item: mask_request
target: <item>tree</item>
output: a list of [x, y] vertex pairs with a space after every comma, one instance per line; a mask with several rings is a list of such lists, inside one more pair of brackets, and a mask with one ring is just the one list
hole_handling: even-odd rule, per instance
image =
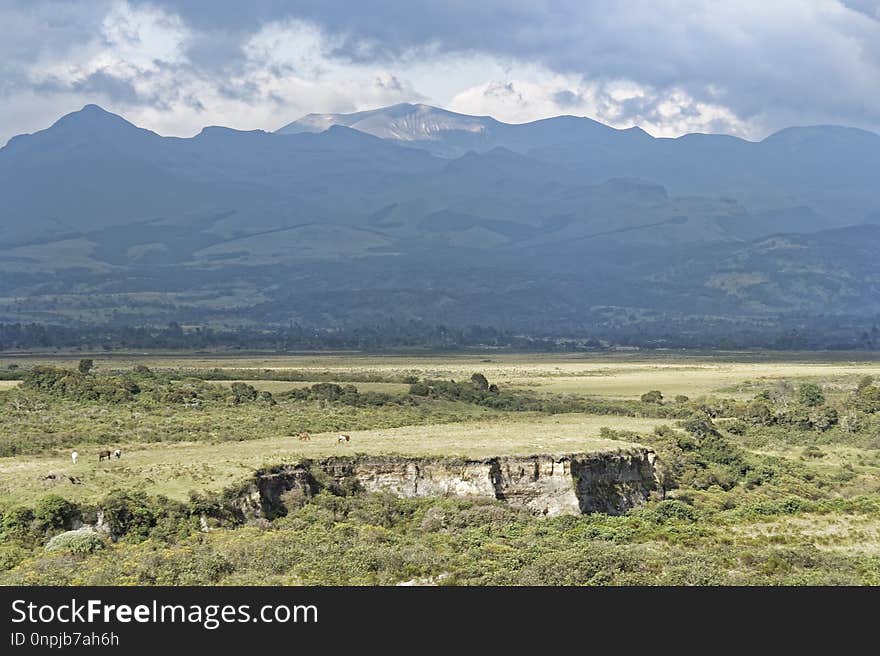
[[811, 383], [807, 383], [800, 386], [798, 393], [799, 401], [804, 405], [811, 407], [819, 406], [825, 403], [825, 397], [818, 385]]
[[252, 386], [242, 382], [235, 382], [231, 384], [232, 399], [233, 403], [238, 404], [251, 401], [255, 401], [258, 397], [258, 391]]
[[810, 415], [810, 422], [813, 429], [820, 431], [824, 431], [828, 430], [837, 424], [839, 420], [839, 416], [836, 409], [828, 407], [821, 407], [813, 411]]
[[88, 374], [94, 367], [94, 363], [92, 359], [81, 359], [78, 364], [78, 369], [80, 373], [84, 374]]
[[744, 418], [748, 421], [755, 424], [766, 426], [772, 424], [774, 419], [772, 409], [765, 401], [756, 399], [747, 406], [744, 413]]
[[474, 373], [471, 377], [471, 381], [478, 390], [485, 391], [489, 389], [489, 383], [486, 377], [481, 373]]
[[689, 417], [679, 423], [688, 433], [699, 438], [704, 438], [710, 435], [719, 435], [710, 416], [703, 412], [699, 411], [694, 413]]
[[653, 403], [658, 404], [662, 403], [663, 396], [661, 392], [657, 390], [652, 390], [647, 392], [641, 396], [641, 401], [645, 403]]
[[872, 384], [860, 389], [856, 394], [854, 399], [856, 408], [864, 412], [873, 413], [880, 411], [880, 387]]
[[73, 521], [79, 516], [79, 510], [75, 504], [57, 495], [49, 495], [44, 497], [38, 502], [34, 511], [34, 518], [41, 529], [47, 530], [68, 529], [72, 528]]

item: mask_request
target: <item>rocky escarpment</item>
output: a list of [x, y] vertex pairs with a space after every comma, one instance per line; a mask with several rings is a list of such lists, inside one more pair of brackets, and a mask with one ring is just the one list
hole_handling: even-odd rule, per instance
[[655, 466], [656, 455], [649, 448], [634, 447], [622, 451], [567, 455], [506, 456], [475, 460], [448, 458], [387, 456], [366, 456], [336, 457], [261, 470], [237, 500], [238, 511], [246, 516], [270, 518], [284, 514], [291, 505], [301, 503], [324, 488], [342, 493], [360, 490], [370, 492], [386, 491], [403, 497], [473, 497], [494, 498], [540, 515], [572, 514], [598, 512], [618, 514], [644, 502], [651, 494], [663, 494]]

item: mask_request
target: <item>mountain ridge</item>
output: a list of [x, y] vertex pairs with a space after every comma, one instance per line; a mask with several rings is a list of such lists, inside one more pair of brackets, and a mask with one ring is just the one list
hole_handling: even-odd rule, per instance
[[578, 330], [599, 323], [637, 323], [647, 316], [726, 317], [766, 322], [791, 313], [842, 312], [868, 317], [879, 310], [880, 193], [875, 182], [880, 165], [880, 135], [838, 127], [795, 128], [756, 143], [722, 135], [686, 135], [676, 139], [657, 139], [638, 128], [618, 130], [589, 119], [564, 116], [519, 125], [447, 112], [437, 120], [427, 105], [397, 105], [394, 116], [426, 118], [397, 124], [429, 139], [383, 138], [356, 128], [363, 123], [382, 131], [382, 110], [358, 114], [352, 124], [282, 134], [209, 125], [192, 137], [166, 137], [137, 126], [92, 104], [40, 131], [11, 139], [0, 154], [0, 321], [176, 321], [342, 325], [394, 317], [530, 329]]

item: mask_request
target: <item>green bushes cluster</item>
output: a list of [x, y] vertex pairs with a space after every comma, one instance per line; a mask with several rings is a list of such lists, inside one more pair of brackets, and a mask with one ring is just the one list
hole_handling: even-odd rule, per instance
[[93, 374], [90, 367], [85, 366], [75, 371], [57, 367], [36, 366], [25, 373], [21, 387], [25, 392], [34, 391], [73, 401], [95, 401], [109, 403], [123, 403], [137, 401], [149, 404], [181, 404], [197, 406], [209, 401], [226, 401], [233, 404], [239, 404], [259, 401], [270, 405], [275, 403], [272, 394], [266, 391], [257, 391], [253, 386], [239, 382], [233, 383], [230, 389], [208, 383], [201, 379], [189, 377], [177, 381], [166, 375], [157, 375], [146, 367], [136, 368], [132, 373], [118, 374]]
[[[165, 545], [150, 539], [139, 542], [125, 540], [100, 548], [92, 539], [76, 567], [54, 549], [25, 560], [12, 552], [6, 558], [18, 564], [0, 576], [0, 584], [38, 583], [108, 585], [182, 585], [247, 584], [268, 585], [390, 585], [409, 580], [440, 584], [495, 585], [574, 585], [877, 584], [876, 562], [870, 556], [819, 550], [814, 545], [739, 536], [722, 524], [712, 523], [713, 516], [678, 499], [654, 502], [619, 518], [601, 515], [537, 518], [498, 502], [457, 499], [401, 499], [385, 493], [340, 497], [321, 492], [311, 502], [270, 523], [196, 535]], [[773, 500], [760, 499], [727, 513], [730, 518], [783, 516], [814, 511], [819, 506], [792, 495]]]
[[300, 401], [316, 401], [354, 407], [376, 407], [406, 404], [408, 399], [386, 393], [376, 392], [360, 392], [355, 385], [341, 385], [334, 383], [322, 382], [303, 388], [291, 390], [281, 395], [286, 399]]
[[136, 381], [127, 376], [94, 376], [84, 372], [45, 366], [38, 366], [29, 370], [23, 378], [22, 389], [35, 390], [62, 397], [77, 400], [100, 401], [117, 403], [131, 401], [141, 390]]
[[692, 406], [683, 404], [665, 405], [656, 400], [629, 401], [588, 398], [576, 395], [539, 395], [527, 392], [503, 390], [496, 385], [489, 383], [482, 374], [475, 374], [470, 381], [461, 382], [429, 379], [415, 382], [410, 385], [409, 394], [417, 398], [436, 399], [468, 403], [501, 411], [516, 412], [539, 412], [549, 414], [576, 413], [638, 417], [685, 418], [692, 410]]
[[39, 500], [34, 507], [18, 506], [7, 509], [0, 519], [0, 536], [6, 541], [28, 547], [42, 544], [59, 534], [76, 533], [75, 527], [83, 523], [96, 524], [98, 508], [103, 514], [104, 524], [114, 539], [136, 542], [149, 539], [173, 542], [184, 538], [198, 530], [200, 507], [173, 501], [161, 496], [151, 497], [142, 492], [120, 491], [116, 490], [109, 493], [94, 506], [80, 506], [57, 495], [48, 495]]

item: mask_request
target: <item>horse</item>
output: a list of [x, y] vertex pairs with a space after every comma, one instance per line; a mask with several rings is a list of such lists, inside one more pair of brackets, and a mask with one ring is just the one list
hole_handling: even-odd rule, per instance
[[75, 465], [76, 465], [78, 457], [78, 452], [74, 450], [71, 454], [71, 458], [74, 466]]
[[103, 461], [105, 458], [109, 461], [111, 457], [111, 451], [107, 450], [103, 450], [98, 452], [99, 458], [99, 462]]
[[337, 438], [337, 444], [343, 444], [351, 441], [350, 435], [346, 434], [339, 434]]
[[113, 457], [118, 460], [119, 459], [121, 458], [121, 449], [118, 449], [118, 448], [113, 451]]
[[309, 433], [307, 432], [300, 432], [298, 436], [298, 440], [301, 441], [310, 441], [311, 437]]

